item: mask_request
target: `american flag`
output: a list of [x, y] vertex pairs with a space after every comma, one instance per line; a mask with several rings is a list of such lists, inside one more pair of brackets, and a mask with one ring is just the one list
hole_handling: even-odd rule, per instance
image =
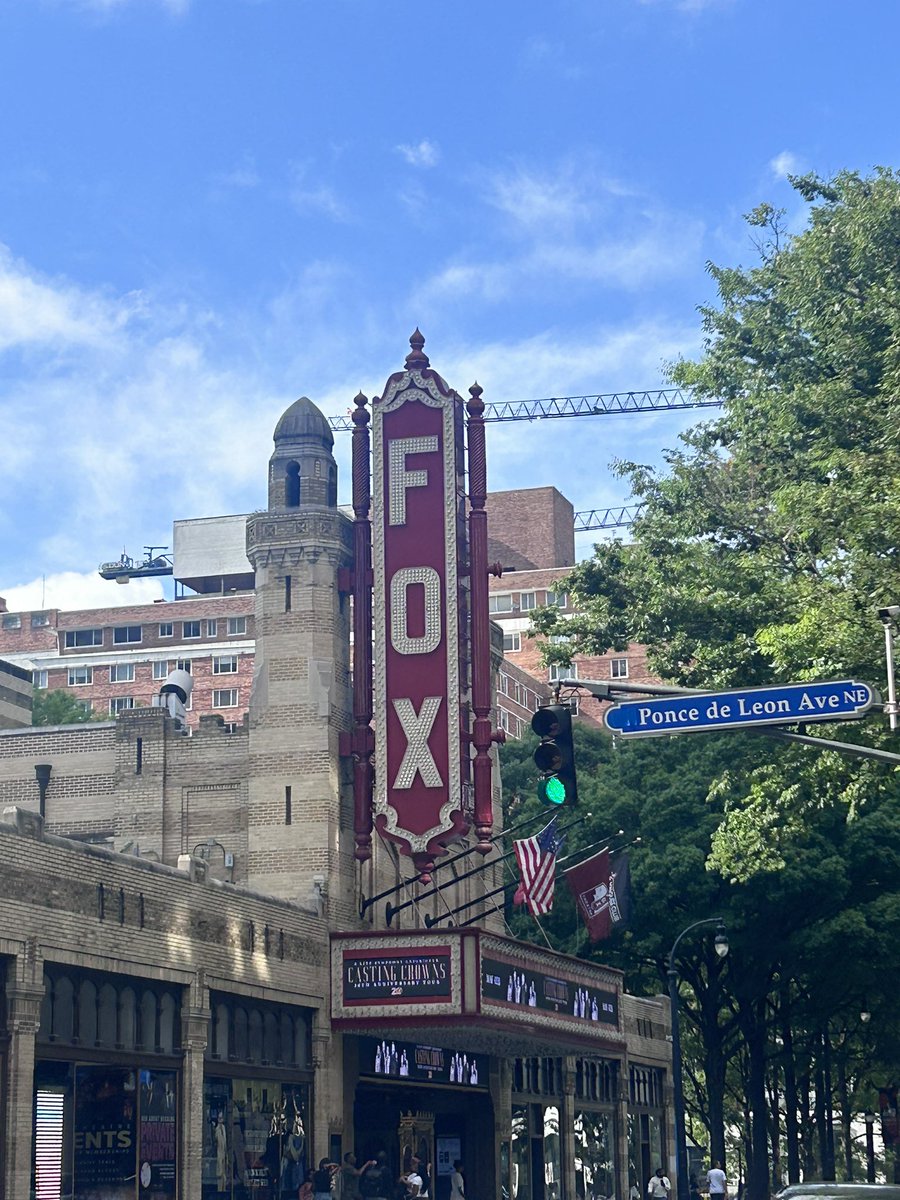
[[529, 838], [514, 841], [515, 856], [519, 867], [521, 880], [519, 890], [530, 913], [536, 917], [549, 912], [552, 908], [554, 894], [556, 859], [564, 838], [557, 830], [556, 816], [537, 834]]

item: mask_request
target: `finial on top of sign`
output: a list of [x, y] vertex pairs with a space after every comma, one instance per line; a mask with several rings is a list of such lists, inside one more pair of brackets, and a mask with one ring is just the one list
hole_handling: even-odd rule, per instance
[[470, 416], [478, 416], [482, 414], [485, 407], [484, 403], [481, 399], [484, 390], [476, 382], [468, 389], [471, 397], [466, 406]]
[[354, 399], [355, 408], [351, 416], [351, 421], [356, 425], [366, 425], [370, 420], [370, 416], [366, 406], [368, 402], [368, 398], [360, 391]]
[[406, 357], [405, 364], [407, 370], [416, 370], [426, 368], [430, 365], [428, 356], [424, 354], [423, 349], [425, 342], [424, 337], [417, 327], [409, 339], [411, 351]]

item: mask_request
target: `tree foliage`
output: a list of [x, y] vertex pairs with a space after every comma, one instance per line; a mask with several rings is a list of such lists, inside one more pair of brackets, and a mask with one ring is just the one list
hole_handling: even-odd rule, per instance
[[32, 721], [34, 726], [53, 725], [64, 725], [87, 722], [93, 719], [92, 710], [65, 690], [35, 689], [33, 696]]
[[[900, 581], [900, 175], [883, 169], [868, 178], [845, 172], [826, 182], [810, 176], [792, 181], [810, 207], [807, 228], [792, 238], [785, 233], [783, 214], [763, 204], [747, 218], [760, 261], [751, 268], [709, 266], [719, 294], [718, 305], [700, 308], [706, 344], [700, 360], [675, 363], [671, 378], [699, 395], [723, 400], [722, 414], [686, 433], [660, 473], [634, 462], [617, 465], [643, 506], [631, 540], [597, 545], [593, 558], [575, 568], [564, 584], [579, 615], [567, 622], [552, 608], [535, 614], [538, 632], [569, 634], [568, 645], [547, 645], [547, 659], [561, 661], [571, 652], [601, 653], [637, 642], [646, 646], [651, 670], [685, 687], [716, 688], [831, 678], [860, 678], [878, 685], [884, 675], [883, 642], [875, 609], [898, 600]], [[770, 757], [745, 776], [723, 771], [712, 789], [724, 810], [711, 844], [711, 864], [728, 877], [747, 878], [758, 870], [784, 869], [798, 835], [821, 808], [836, 808], [848, 819], [897, 789], [897, 772], [878, 764], [770, 744]], [[886, 724], [875, 718], [859, 725], [829, 726], [830, 736], [886, 745]]]

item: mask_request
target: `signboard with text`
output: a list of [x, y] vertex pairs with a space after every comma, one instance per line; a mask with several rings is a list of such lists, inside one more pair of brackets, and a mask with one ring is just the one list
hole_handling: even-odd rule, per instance
[[431, 1045], [365, 1037], [359, 1039], [359, 1069], [361, 1075], [392, 1078], [397, 1080], [487, 1088], [489, 1080], [489, 1060], [487, 1056], [469, 1051], [464, 1052]]
[[387, 1006], [406, 1003], [447, 1002], [452, 996], [451, 967], [451, 950], [447, 945], [433, 948], [412, 946], [401, 950], [344, 951], [342, 962], [342, 1002], [344, 1006], [383, 1004]]
[[623, 736], [639, 737], [734, 728], [855, 719], [864, 716], [878, 697], [871, 685], [854, 681], [829, 681], [755, 688], [707, 694], [689, 694], [617, 703], [605, 713], [605, 723], [610, 730]]
[[533, 969], [528, 965], [484, 957], [481, 961], [481, 990], [483, 999], [515, 1008], [536, 1010], [570, 1017], [577, 1021], [594, 1022], [618, 1027], [618, 1003], [616, 993], [577, 983]]
[[462, 401], [433, 371], [406, 371], [392, 377], [382, 399], [373, 403], [374, 706], [376, 743], [375, 821], [381, 834], [393, 840], [424, 869], [467, 824], [462, 808], [460, 729], [460, 639], [458, 605], [460, 542], [460, 497], [462, 493]]

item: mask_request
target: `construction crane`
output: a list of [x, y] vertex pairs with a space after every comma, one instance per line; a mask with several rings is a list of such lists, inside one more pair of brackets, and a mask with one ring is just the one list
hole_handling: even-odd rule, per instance
[[[484, 417], [487, 423], [605, 415], [614, 415], [700, 408], [721, 406], [720, 399], [698, 398], [688, 391], [678, 388], [655, 389], [495, 403], [486, 403]], [[329, 425], [334, 432], [351, 432], [353, 425], [349, 414], [329, 418]]]
[[171, 556], [167, 554], [159, 554], [155, 552], [168, 550], [168, 546], [144, 546], [145, 554], [143, 561], [137, 562], [123, 551], [118, 561], [101, 563], [98, 569], [101, 577], [107, 580], [113, 580], [121, 584], [126, 584], [133, 578], [173, 575], [173, 565]]
[[574, 533], [578, 533], [596, 530], [630, 526], [637, 516], [642, 506], [637, 504], [609, 508], [579, 511], [574, 513]]

